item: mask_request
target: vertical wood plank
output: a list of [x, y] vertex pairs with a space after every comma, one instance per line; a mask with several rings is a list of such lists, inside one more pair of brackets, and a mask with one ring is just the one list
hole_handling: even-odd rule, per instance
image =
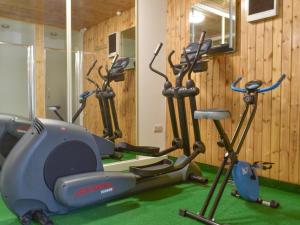
[[35, 84], [36, 90], [36, 116], [39, 117], [44, 118], [46, 115], [46, 111], [45, 100], [46, 96], [45, 89], [45, 65], [44, 44], [44, 25], [40, 24], [36, 24], [35, 27], [35, 70], [36, 80], [35, 78], [36, 86]]
[[[254, 129], [254, 143], [253, 141], [254, 147], [254, 156], [253, 160], [256, 161], [261, 161], [262, 159], [262, 130], [263, 108], [263, 96], [259, 95], [258, 98], [258, 104], [255, 121], [254, 121], [253, 125]], [[260, 22], [256, 27], [256, 75], [255, 79], [264, 81], [264, 76], [263, 78], [264, 70], [264, 31], [265, 33], [264, 26], [264, 22]], [[262, 171], [258, 171], [259, 173]]]
[[282, 44], [282, 72], [287, 75], [287, 79], [282, 83], [281, 94], [281, 104], [280, 139], [280, 171], [279, 176], [281, 180], [287, 181], [298, 182], [298, 168], [296, 163], [295, 165], [295, 161], [298, 158], [290, 152], [290, 120], [291, 112], [290, 114], [291, 91], [291, 85], [290, 81], [291, 77], [292, 53], [292, 32], [293, 10], [292, 12], [293, 4], [293, 0], [286, 0], [283, 5], [283, 21]]
[[[272, 151], [271, 158], [271, 162], [275, 163], [271, 171], [271, 178], [275, 179], [279, 179], [280, 158], [280, 114], [281, 116], [280, 107], [280, 92], [281, 86], [275, 90], [272, 91], [272, 111], [271, 134], [271, 147]], [[280, 75], [281, 71], [281, 65], [282, 43], [282, 0], [278, 1], [280, 10], [280, 16], [276, 17], [273, 21], [273, 63], [272, 80], [275, 82]]]
[[[263, 148], [262, 157], [262, 161], [271, 162], [271, 156], [272, 152], [271, 145], [271, 122], [272, 116], [271, 118], [272, 102], [272, 97], [271, 93], [263, 93], [261, 97], [263, 101], [263, 113], [262, 136], [262, 144]], [[264, 43], [264, 71], [263, 78], [267, 85], [271, 85], [272, 80], [273, 54], [273, 26], [272, 21], [265, 22]], [[263, 176], [270, 176], [270, 170], [262, 171]]]

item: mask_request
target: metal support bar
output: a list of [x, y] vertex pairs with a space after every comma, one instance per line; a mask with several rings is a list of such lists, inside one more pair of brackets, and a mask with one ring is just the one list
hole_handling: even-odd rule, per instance
[[105, 98], [102, 98], [103, 102], [103, 106], [106, 124], [107, 126], [107, 133], [108, 137], [112, 137], [113, 135], [113, 128], [111, 114], [109, 101], [107, 97], [103, 97]]
[[179, 119], [180, 123], [181, 133], [183, 144], [183, 150], [185, 155], [188, 156], [191, 154], [190, 149], [189, 135], [188, 133], [187, 120], [185, 104], [184, 98], [183, 97], [179, 97], [177, 98], [178, 108]]
[[236, 154], [238, 155], [244, 142], [244, 141], [249, 130], [252, 122], [255, 116], [257, 108], [257, 94], [256, 92], [255, 96], [252, 110], [251, 109], [250, 118], [248, 120], [247, 124], [245, 128], [239, 143], [236, 149]]
[[238, 137], [238, 133], [239, 134], [242, 127], [243, 123], [244, 122], [247, 115], [249, 109], [249, 105], [247, 103], [244, 108], [243, 113], [241, 117], [238, 125], [234, 133], [234, 135], [231, 141], [231, 144], [233, 147]]
[[113, 119], [114, 129], [115, 132], [120, 132], [119, 121], [118, 123], [118, 118], [115, 105], [114, 97], [112, 97], [109, 99], [110, 103], [112, 116]]
[[29, 114], [29, 119], [32, 120], [34, 119], [36, 110], [36, 102], [35, 83], [35, 69], [34, 50], [34, 46], [30, 46], [28, 47], [27, 48], [27, 64], [28, 88], [28, 96]]
[[67, 120], [70, 124], [72, 121], [72, 73], [72, 0], [66, 0], [66, 36], [67, 56]]
[[167, 102], [169, 107], [169, 111], [170, 117], [172, 128], [173, 135], [173, 139], [179, 139], [179, 136], [177, 123], [175, 111], [174, 102], [173, 97], [167, 97]]
[[194, 113], [197, 109], [196, 100], [195, 96], [190, 96], [189, 99], [190, 101], [191, 115], [192, 120], [193, 124], [193, 128], [194, 132], [195, 142], [201, 143], [200, 129], [199, 125], [199, 121], [196, 119], [194, 119]]

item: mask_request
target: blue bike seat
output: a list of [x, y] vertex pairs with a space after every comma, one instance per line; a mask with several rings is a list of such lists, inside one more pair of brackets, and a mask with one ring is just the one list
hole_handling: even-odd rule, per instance
[[263, 82], [260, 80], [254, 80], [252, 81], [251, 81], [247, 83], [246, 83], [245, 87], [247, 91], [252, 92], [254, 92], [263, 85]]

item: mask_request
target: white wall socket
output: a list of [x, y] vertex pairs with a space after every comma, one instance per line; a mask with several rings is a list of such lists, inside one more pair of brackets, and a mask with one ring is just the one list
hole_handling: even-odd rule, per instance
[[154, 133], [162, 133], [163, 131], [163, 126], [160, 124], [155, 124], [154, 127]]

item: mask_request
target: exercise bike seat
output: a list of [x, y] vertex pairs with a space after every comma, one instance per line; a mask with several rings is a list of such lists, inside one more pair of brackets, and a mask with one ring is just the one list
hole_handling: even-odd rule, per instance
[[174, 162], [168, 159], [164, 159], [160, 161], [149, 165], [139, 166], [131, 166], [129, 169], [130, 172], [141, 177], [148, 177], [157, 176], [163, 174], [168, 173], [174, 170]]
[[209, 109], [205, 110], [198, 110], [194, 112], [194, 119], [206, 119], [219, 120], [229, 118], [231, 116], [230, 112], [224, 109]]
[[57, 105], [53, 105], [55, 106], [50, 106], [46, 107], [48, 108], [48, 110], [52, 111], [56, 111], [60, 110], [61, 106]]

